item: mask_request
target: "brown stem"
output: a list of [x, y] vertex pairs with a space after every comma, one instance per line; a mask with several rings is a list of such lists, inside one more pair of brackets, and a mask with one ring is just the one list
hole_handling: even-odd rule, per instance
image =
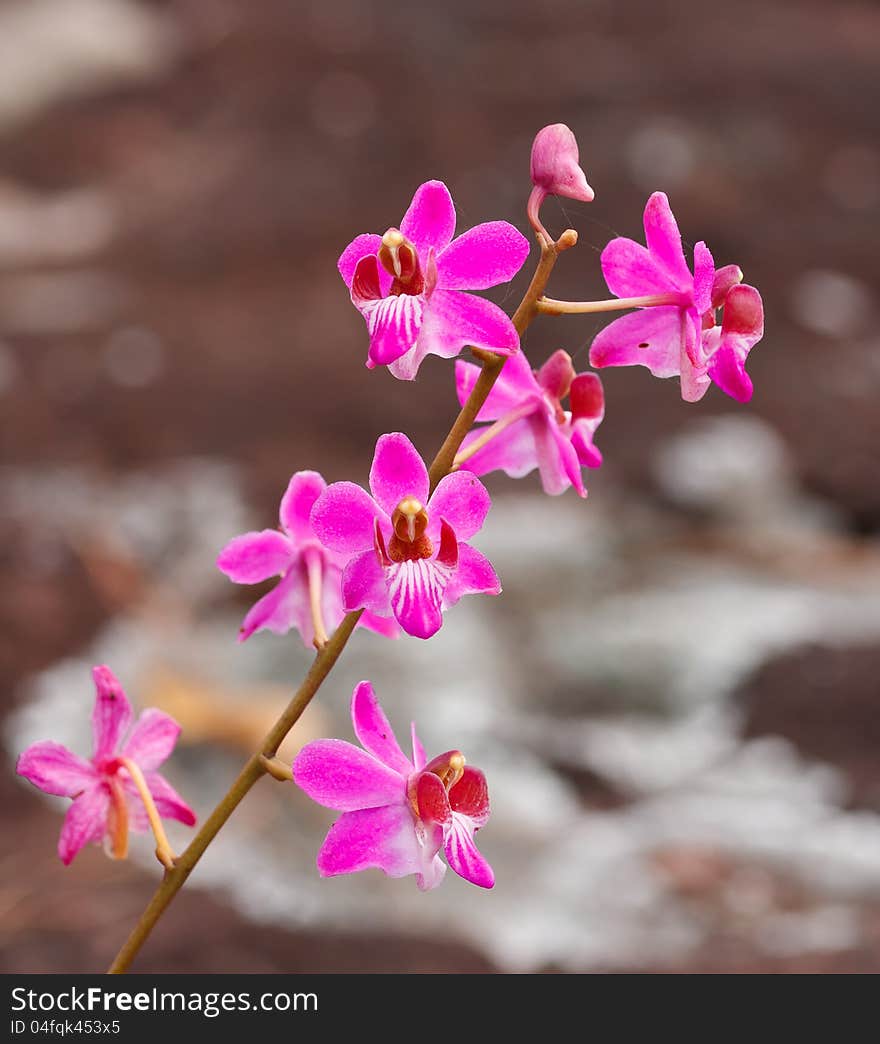
[[[482, 370], [469, 396], [429, 469], [430, 487], [432, 491], [440, 480], [452, 470], [455, 456], [487, 398], [504, 365], [505, 357], [491, 353], [474, 350], [474, 355], [482, 361]], [[523, 334], [537, 313], [537, 303], [543, 293], [559, 254], [577, 243], [577, 233], [572, 228], [564, 232], [555, 243], [538, 233], [537, 237], [541, 252], [541, 258], [526, 293], [512, 318], [512, 322], [519, 335]]]
[[[335, 664], [351, 635], [364, 610], [357, 610], [346, 615], [327, 642], [319, 651], [308, 673], [288, 706], [265, 738], [260, 750], [249, 759], [228, 791], [171, 869], [167, 869], [153, 897], [108, 970], [108, 974], [121, 974], [126, 972], [157, 922], [185, 882], [207, 848], [249, 790], [267, 770], [266, 763], [274, 757], [281, 743], [295, 724]], [[429, 470], [432, 490], [443, 476], [451, 470], [455, 455], [502, 369], [506, 358], [490, 353], [476, 353], [483, 363], [482, 372]], [[519, 334], [523, 333], [537, 313], [537, 301], [542, 295], [559, 253], [573, 246], [577, 240], [577, 233], [569, 228], [555, 243], [538, 234], [541, 257], [529, 287], [512, 320]]]
[[606, 299], [602, 300], [582, 302], [569, 302], [541, 297], [536, 303], [537, 313], [556, 316], [570, 314], [583, 314], [609, 312], [638, 308], [680, 304], [681, 298], [677, 293], [650, 295], [639, 297]]

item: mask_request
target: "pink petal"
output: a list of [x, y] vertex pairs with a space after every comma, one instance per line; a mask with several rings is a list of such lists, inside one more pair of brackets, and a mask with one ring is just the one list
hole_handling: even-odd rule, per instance
[[426, 756], [424, 748], [416, 732], [416, 727], [414, 721], [411, 725], [411, 739], [413, 755], [413, 763], [416, 770], [419, 771], [426, 765]]
[[404, 631], [413, 636], [428, 639], [441, 628], [443, 597], [452, 571], [433, 560], [420, 559], [395, 563], [386, 568], [386, 581], [393, 612]]
[[342, 586], [344, 607], [346, 611], [364, 608], [381, 616], [390, 611], [390, 605], [383, 571], [377, 559], [376, 552], [372, 549], [361, 553], [350, 560], [343, 573]]
[[401, 775], [408, 776], [413, 770], [413, 766], [403, 753], [395, 736], [391, 725], [379, 704], [370, 681], [362, 681], [355, 687], [352, 698], [351, 713], [355, 734], [363, 747], [390, 768]]
[[547, 420], [546, 415], [536, 415], [529, 418], [533, 432], [539, 471], [544, 492], [551, 496], [560, 495], [573, 484], [581, 496], [586, 495], [580, 472], [580, 466], [576, 453], [570, 443], [566, 434], [554, 420]]
[[382, 515], [381, 509], [363, 488], [351, 482], [340, 482], [329, 485], [315, 503], [311, 516], [311, 526], [324, 547], [350, 556], [373, 546], [374, 521]]
[[238, 641], [244, 641], [257, 631], [265, 629], [280, 635], [288, 632], [308, 609], [308, 595], [302, 570], [297, 565], [288, 572], [271, 591], [258, 601], [246, 615], [239, 633]]
[[403, 235], [413, 242], [420, 258], [424, 263], [431, 247], [438, 254], [445, 249], [452, 239], [455, 230], [456, 218], [453, 202], [447, 187], [442, 181], [432, 180], [423, 184], [418, 188], [408, 209], [401, 222], [400, 229]]
[[381, 267], [376, 256], [368, 255], [361, 258], [356, 264], [350, 286], [350, 298], [355, 307], [365, 315], [365, 310], [373, 307], [375, 303], [383, 299], [387, 296], [382, 290], [380, 279]]
[[248, 584], [257, 583], [286, 572], [296, 554], [289, 538], [276, 530], [268, 530], [249, 532], [234, 538], [224, 547], [217, 559], [217, 567], [235, 582]]
[[85, 791], [75, 799], [66, 814], [58, 844], [58, 854], [64, 865], [69, 865], [80, 850], [88, 843], [101, 841], [106, 831], [110, 800], [108, 791], [105, 785], [101, 783]]
[[753, 382], [745, 370], [745, 360], [738, 355], [732, 345], [728, 344], [722, 346], [713, 356], [709, 364], [708, 372], [711, 379], [716, 384], [730, 397], [742, 403], [746, 403], [751, 400], [753, 393]]
[[96, 700], [92, 716], [92, 724], [94, 740], [94, 760], [97, 762], [114, 754], [123, 735], [130, 725], [132, 714], [131, 706], [121, 685], [108, 666], [97, 666], [91, 671], [96, 688]]
[[441, 519], [439, 548], [435, 558], [436, 565], [453, 569], [457, 567], [458, 561], [458, 542], [455, 532], [445, 519]]
[[598, 421], [604, 417], [604, 392], [601, 380], [595, 373], [583, 373], [577, 375], [572, 382], [570, 392], [570, 399], [572, 418], [578, 420], [585, 418]]
[[724, 303], [728, 292], [733, 286], [743, 282], [743, 271], [736, 265], [727, 265], [717, 270], [714, 277], [711, 295], [711, 304], [713, 308], [720, 308]]
[[427, 824], [451, 825], [452, 813], [448, 796], [445, 787], [438, 776], [430, 772], [422, 772], [416, 781], [415, 789], [420, 819]]
[[[358, 626], [362, 627], [375, 633], [391, 639], [398, 639], [401, 635], [401, 629], [392, 615], [381, 615], [370, 611], [365, 611], [359, 621]], [[390, 604], [387, 609], [390, 614]]]
[[415, 379], [422, 363], [427, 356], [431, 354], [430, 347], [424, 340], [419, 339], [413, 349], [388, 365], [389, 372], [398, 380], [411, 381]]
[[750, 350], [763, 334], [763, 306], [761, 296], [755, 288], [747, 285], [735, 285], [728, 291], [725, 301], [720, 340], [720, 345], [709, 361], [708, 371], [711, 378], [728, 395], [740, 402], [749, 402], [753, 393], [753, 384], [745, 369], [745, 362]]
[[351, 300], [365, 319], [370, 337], [370, 346], [367, 363], [368, 367], [391, 364], [412, 349], [416, 343], [424, 312], [424, 297], [404, 294], [388, 296], [383, 292], [382, 271], [376, 256], [370, 255], [362, 258], [357, 264], [351, 286]]
[[445, 590], [442, 607], [448, 608], [455, 604], [462, 596], [469, 594], [482, 594], [497, 595], [501, 593], [501, 586], [497, 574], [489, 561], [478, 551], [467, 543], [460, 543], [458, 549], [458, 565]]
[[[420, 842], [422, 846], [422, 868], [417, 877], [417, 883], [420, 890], [425, 891], [433, 890], [441, 884], [446, 874], [446, 865], [437, 854], [442, 846], [442, 829], [438, 826], [425, 831], [425, 840]], [[433, 858], [430, 853], [434, 853]]]
[[163, 776], [156, 772], [145, 772], [146, 782], [160, 816], [165, 819], [172, 819], [180, 822], [188, 826], [193, 826], [196, 822], [196, 815], [192, 809]]
[[590, 348], [590, 362], [593, 367], [636, 365], [645, 365], [656, 377], [670, 377], [680, 373], [682, 346], [681, 310], [674, 306], [647, 307], [619, 318], [600, 331]]
[[361, 309], [367, 324], [370, 337], [369, 362], [375, 365], [387, 365], [396, 361], [414, 348], [423, 324], [424, 298], [420, 295], [401, 294], [380, 299]]
[[444, 848], [449, 865], [459, 876], [478, 886], [489, 889], [494, 886], [495, 880], [492, 868], [477, 849], [473, 839], [473, 827], [467, 818], [458, 813], [454, 813], [451, 827], [446, 833], [444, 839]]
[[74, 754], [62, 745], [51, 741], [41, 741], [30, 746], [18, 757], [16, 772], [47, 794], [72, 797], [95, 785], [99, 777], [92, 764]]
[[572, 441], [570, 426], [556, 426], [553, 433], [558, 445], [563, 468], [570, 484], [583, 499], [588, 495], [583, 481], [581, 461], [577, 450]]
[[326, 488], [326, 482], [320, 474], [314, 471], [299, 471], [292, 476], [281, 502], [280, 509], [280, 521], [283, 528], [299, 543], [313, 538], [313, 533], [310, 518], [312, 509], [317, 499]]
[[712, 292], [715, 279], [715, 270], [713, 257], [705, 243], [701, 241], [694, 246], [694, 288], [693, 292], [694, 306], [699, 316], [711, 309], [712, 305]]
[[599, 421], [590, 421], [587, 417], [572, 421], [571, 428], [570, 441], [582, 466], [593, 468], [600, 467], [603, 459], [600, 451], [593, 443], [593, 434]]
[[677, 285], [667, 272], [645, 247], [628, 238], [618, 237], [608, 242], [601, 255], [601, 269], [610, 291], [618, 297], [623, 298], [674, 292], [678, 292]]
[[405, 777], [365, 751], [347, 742], [335, 739], [312, 741], [301, 750], [293, 764], [293, 773], [296, 784], [311, 798], [325, 807], [346, 811], [404, 802], [405, 796]]
[[[337, 564], [327, 561], [327, 555], [313, 547], [306, 550], [305, 555], [319, 556], [320, 566], [322, 572], [321, 583], [321, 612], [324, 625], [328, 633], [332, 633], [340, 623], [345, 613], [342, 592], [342, 579], [343, 571]], [[294, 625], [299, 632], [305, 646], [309, 649], [314, 648], [315, 631], [310, 602], [307, 597], [297, 600]], [[308, 574], [305, 575], [303, 591], [307, 591]]]
[[[534, 436], [530, 418], [525, 418], [509, 425], [478, 450], [462, 464], [462, 469], [467, 469], [477, 475], [483, 475], [495, 470], [502, 470], [512, 478], [521, 478], [537, 467], [537, 454]], [[483, 429], [477, 428], [467, 435], [462, 445], [462, 450], [467, 449], [480, 435]]]
[[560, 349], [553, 353], [536, 374], [537, 383], [555, 399], [562, 399], [569, 391], [575, 376], [575, 371], [568, 353]]
[[410, 495], [423, 504], [427, 504], [429, 487], [428, 472], [424, 462], [410, 440], [403, 433], [392, 433], [381, 436], [377, 442], [370, 474], [370, 488], [373, 496], [383, 510], [390, 516], [402, 500]]
[[519, 337], [510, 319], [499, 307], [484, 299], [456, 291], [438, 288], [433, 292], [426, 309], [417, 347], [445, 358], [456, 357], [466, 345], [503, 355], [511, 355], [519, 349]]
[[417, 837], [415, 821], [407, 805], [397, 804], [346, 812], [332, 826], [317, 857], [317, 867], [322, 877], [358, 872], [370, 868], [382, 869], [389, 877], [397, 878], [421, 872], [423, 857]]
[[144, 772], [155, 769], [171, 755], [181, 730], [180, 726], [172, 717], [156, 708], [149, 708], [141, 713], [121, 754], [137, 763]]
[[731, 336], [741, 337], [748, 341], [750, 347], [763, 336], [764, 316], [762, 299], [759, 293], [754, 287], [747, 285], [731, 287], [725, 299], [722, 323], [722, 337]]
[[429, 533], [433, 541], [438, 538], [441, 520], [445, 520], [452, 528], [458, 540], [467, 540], [481, 530], [491, 505], [491, 499], [486, 489], [471, 471], [463, 470], [445, 476], [438, 484], [427, 505], [429, 520]]
[[[518, 352], [505, 360], [501, 373], [476, 417], [476, 421], [493, 421], [521, 406], [532, 397], [538, 403], [541, 398], [541, 388], [524, 353]], [[456, 389], [459, 402], [463, 406], [473, 390], [482, 368], [458, 359], [455, 365]]]
[[684, 256], [680, 232], [670, 207], [667, 196], [661, 192], [656, 192], [649, 198], [644, 214], [644, 226], [647, 246], [653, 257], [662, 265], [678, 288], [683, 291], [690, 291], [693, 284], [692, 277]]
[[489, 288], [512, 279], [520, 270], [529, 253], [529, 242], [514, 226], [503, 220], [477, 225], [454, 240], [436, 257], [437, 273], [437, 285], [446, 289], [464, 289], [479, 290]]
[[449, 790], [449, 803], [452, 811], [465, 814], [477, 827], [481, 827], [489, 820], [490, 810], [487, 781], [483, 772], [466, 764], [461, 779]]
[[680, 382], [682, 399], [687, 402], [697, 402], [704, 396], [711, 383], [705, 366], [694, 366], [687, 352], [682, 352]]
[[377, 234], [360, 234], [344, 250], [337, 263], [339, 271], [347, 287], [351, 286], [357, 264], [363, 257], [377, 254], [381, 245], [381, 237]]
[[537, 134], [532, 147], [530, 167], [532, 184], [542, 187], [546, 192], [585, 202], [593, 201], [594, 195], [579, 164], [579, 153], [576, 139], [572, 131], [565, 124], [554, 124], [542, 128]]

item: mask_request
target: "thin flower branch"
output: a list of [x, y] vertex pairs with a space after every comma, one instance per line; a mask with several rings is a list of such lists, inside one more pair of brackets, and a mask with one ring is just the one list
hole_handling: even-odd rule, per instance
[[280, 782], [287, 782], [293, 780], [293, 774], [290, 766], [277, 757], [267, 757], [261, 754], [260, 762], [265, 772]]
[[148, 820], [156, 841], [156, 856], [160, 863], [167, 869], [172, 869], [176, 858], [167, 837], [151, 793], [140, 767], [130, 758], [121, 756], [118, 760], [128, 773], [130, 778], [142, 800]]
[[[319, 689], [344, 649], [363, 612], [356, 610], [345, 615], [336, 629], [317, 654], [311, 668], [288, 706], [267, 735], [260, 751], [250, 758], [235, 781], [184, 852], [166, 872], [154, 895], [108, 970], [108, 974], [122, 974], [126, 972], [158, 921], [183, 885], [214, 838], [255, 783], [268, 772], [279, 747]], [[505, 358], [491, 353], [478, 353], [483, 363], [483, 369], [468, 400], [462, 409], [429, 469], [430, 489], [434, 489], [442, 478], [451, 471], [455, 456], [502, 370]], [[544, 291], [559, 254], [577, 244], [577, 232], [568, 228], [555, 243], [538, 234], [541, 256], [534, 275], [523, 299], [511, 320], [520, 336], [538, 313], [537, 303]]]
[[554, 316], [569, 314], [578, 314], [599, 313], [655, 306], [675, 305], [679, 303], [680, 295], [669, 293], [626, 298], [616, 298], [594, 301], [574, 302], [557, 300], [543, 297], [537, 301], [537, 311], [542, 314]]

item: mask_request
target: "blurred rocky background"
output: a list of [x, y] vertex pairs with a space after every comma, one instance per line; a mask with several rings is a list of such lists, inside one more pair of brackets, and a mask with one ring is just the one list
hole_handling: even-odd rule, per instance
[[[227, 584], [212, 562], [228, 535], [274, 524], [279, 494], [294, 469], [364, 481], [376, 435], [404, 429], [430, 457], [456, 410], [449, 364], [430, 359], [411, 386], [364, 368], [365, 330], [335, 272], [335, 257], [354, 234], [396, 224], [418, 183], [433, 176], [450, 184], [463, 225], [504, 217], [523, 227], [531, 136], [543, 123], [565, 121], [576, 131], [596, 202], [546, 206], [548, 228], [576, 227], [580, 248], [564, 256], [551, 283], [554, 297], [604, 296], [597, 255], [612, 234], [638, 235], [646, 195], [667, 190], [687, 242], [705, 238], [719, 264], [737, 261], [764, 296], [768, 332], [749, 361], [757, 395], [744, 409], [714, 390], [695, 408], [643, 370], [604, 371], [609, 413], [596, 438], [606, 457], [587, 500], [542, 497], [537, 481], [489, 477], [496, 504], [481, 543], [503, 576], [503, 598], [464, 601], [430, 644], [358, 636], [288, 747], [318, 735], [350, 735], [346, 709], [353, 682], [370, 676], [401, 732], [415, 716], [428, 748], [460, 747], [489, 774], [495, 814], [480, 839], [500, 881], [489, 895], [452, 878], [430, 896], [375, 872], [322, 883], [313, 855], [332, 817], [287, 787], [264, 781], [238, 811], [138, 960], [139, 971], [880, 971], [880, 353], [876, 235], [880, 213], [880, 8], [866, 0], [744, 0], [734, 9], [681, 0], [492, 0], [402, 5], [376, 0], [10, 0], [0, 3], [0, 670], [3, 728], [0, 967], [5, 972], [100, 971], [111, 959], [159, 877], [145, 838], [125, 865], [89, 848], [65, 871], [55, 857], [59, 810], [13, 776], [14, 755], [28, 742], [51, 736], [86, 752], [91, 663], [110, 662], [137, 701], [166, 707], [186, 728], [169, 774], [204, 817], [310, 662], [296, 636], [234, 640], [252, 592]], [[599, 317], [541, 320], [524, 341], [536, 364], [561, 345], [583, 366]], [[527, 283], [527, 270], [493, 299], [513, 306]]]

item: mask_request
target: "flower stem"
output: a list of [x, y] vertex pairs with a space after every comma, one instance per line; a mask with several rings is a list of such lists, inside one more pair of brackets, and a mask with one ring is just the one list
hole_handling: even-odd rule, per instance
[[549, 242], [551, 238], [540, 219], [540, 208], [548, 193], [542, 188], [536, 185], [532, 190], [527, 203], [527, 216], [534, 231]]
[[[475, 351], [474, 355], [482, 361], [482, 370], [469, 396], [429, 469], [430, 488], [432, 492], [440, 480], [452, 470], [455, 456], [502, 370], [506, 357], [489, 352]], [[541, 257], [528, 289], [512, 318], [513, 325], [521, 336], [538, 313], [537, 303], [544, 291], [559, 254], [575, 245], [577, 241], [577, 232], [568, 228], [555, 242], [538, 233], [537, 238], [541, 251]]]
[[479, 436], [465, 448], [459, 451], [453, 460], [453, 468], [458, 468], [469, 459], [485, 445], [512, 424], [533, 412], [535, 408], [531, 402], [511, 411], [480, 431]]
[[541, 297], [536, 303], [536, 309], [539, 313], [549, 315], [579, 314], [608, 312], [643, 307], [670, 305], [676, 305], [680, 303], [679, 295], [672, 293], [626, 298], [616, 298], [596, 301], [576, 302], [562, 301]]
[[293, 775], [291, 767], [277, 757], [267, 757], [261, 754], [260, 762], [266, 773], [281, 782], [288, 782], [293, 780]]
[[319, 555], [314, 549], [309, 549], [305, 554], [308, 582], [310, 609], [313, 624], [314, 636], [313, 642], [316, 649], [320, 650], [326, 645], [328, 638], [324, 622], [322, 607], [323, 564]]
[[172, 869], [174, 865], [175, 855], [170, 845], [152, 795], [140, 768], [133, 760], [123, 756], [118, 759], [127, 771], [139, 794], [144, 805], [149, 822], [156, 841], [156, 855], [160, 863], [167, 869]]
[[[266, 736], [260, 750], [249, 759], [227, 792], [182, 854], [165, 873], [154, 895], [108, 970], [108, 974], [122, 974], [127, 971], [156, 924], [181, 888], [214, 838], [252, 787], [266, 772], [279, 747], [306, 708], [337, 661], [364, 611], [356, 610], [347, 614], [316, 656], [310, 669], [290, 703]], [[482, 372], [429, 470], [431, 489], [451, 470], [455, 455], [502, 369], [506, 358], [490, 353], [479, 353], [483, 363]], [[520, 336], [538, 312], [537, 301], [543, 293], [559, 254], [577, 243], [577, 233], [569, 228], [555, 243], [538, 233], [541, 257], [530, 285], [512, 320]]]
[[114, 859], [122, 860], [127, 858], [128, 851], [129, 821], [127, 799], [119, 780], [115, 775], [109, 780], [110, 792], [110, 813], [108, 821], [108, 830], [110, 853]]

